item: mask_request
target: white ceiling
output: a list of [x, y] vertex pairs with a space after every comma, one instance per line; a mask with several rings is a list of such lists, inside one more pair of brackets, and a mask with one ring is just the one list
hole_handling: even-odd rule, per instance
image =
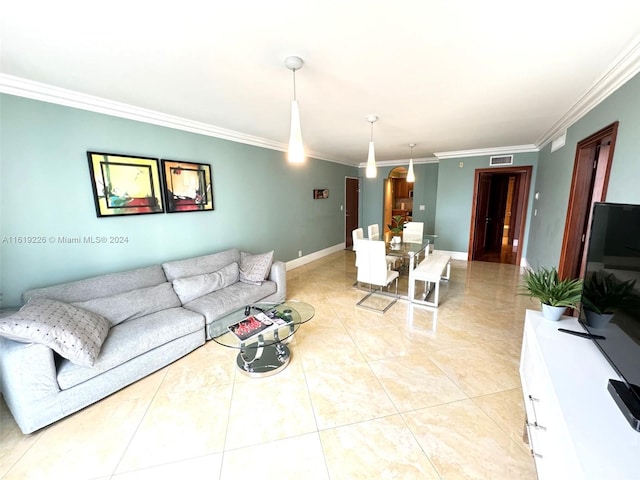
[[366, 160], [370, 129], [366, 116], [374, 113], [381, 117], [374, 127], [377, 160], [408, 159], [410, 143], [416, 143], [414, 158], [429, 158], [433, 153], [521, 145], [540, 146], [582, 108], [587, 97], [613, 72], [624, 80], [637, 71], [640, 43], [640, 1], [540, 0], [528, 3], [496, 0], [447, 2], [443, 0], [332, 0], [158, 1], [112, 0], [104, 2], [58, 0], [0, 0], [0, 91], [13, 92], [7, 85], [25, 79], [138, 107], [238, 133], [237, 137], [281, 149], [288, 140], [292, 74], [284, 65], [285, 56], [299, 55], [306, 65], [296, 73], [297, 95], [301, 110], [303, 137], [307, 151], [318, 157], [358, 165]]

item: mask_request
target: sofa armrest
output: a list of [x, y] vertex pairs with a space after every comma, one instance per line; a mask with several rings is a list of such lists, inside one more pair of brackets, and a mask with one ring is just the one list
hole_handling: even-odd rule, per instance
[[[0, 337], [0, 390], [8, 407], [18, 424], [25, 433], [32, 431], [31, 424], [33, 417], [37, 417], [43, 399], [55, 398], [60, 391], [57, 381], [57, 374], [53, 350], [41, 344], [19, 342]], [[60, 408], [54, 405], [53, 408]]]
[[277, 295], [277, 301], [284, 301], [286, 298], [287, 285], [286, 282], [286, 264], [281, 261], [273, 261], [268, 279], [269, 280], [275, 282], [277, 286], [277, 290], [275, 294], [270, 297]]

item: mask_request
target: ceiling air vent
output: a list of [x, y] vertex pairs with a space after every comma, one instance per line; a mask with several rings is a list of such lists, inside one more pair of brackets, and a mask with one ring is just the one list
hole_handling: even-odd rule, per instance
[[494, 166], [511, 165], [513, 164], [513, 155], [505, 155], [501, 156], [491, 156], [490, 159], [490, 166]]

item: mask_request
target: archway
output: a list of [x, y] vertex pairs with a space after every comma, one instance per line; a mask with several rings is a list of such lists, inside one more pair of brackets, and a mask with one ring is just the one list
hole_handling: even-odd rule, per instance
[[389, 232], [387, 225], [391, 224], [391, 218], [395, 215], [402, 215], [406, 221], [412, 221], [413, 205], [413, 183], [406, 182], [407, 170], [405, 167], [395, 167], [390, 172], [388, 176], [384, 181], [384, 206], [383, 227], [382, 232]]

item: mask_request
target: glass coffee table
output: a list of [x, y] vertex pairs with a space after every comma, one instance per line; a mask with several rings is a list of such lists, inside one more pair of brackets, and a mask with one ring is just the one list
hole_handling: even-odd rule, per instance
[[304, 302], [292, 301], [286, 301], [282, 303], [254, 303], [230, 313], [222, 319], [228, 326], [234, 325], [250, 316], [260, 317], [262, 313], [276, 320], [272, 325], [247, 338], [242, 339], [230, 331], [212, 338], [215, 342], [226, 347], [239, 349], [236, 361], [237, 366], [242, 373], [252, 377], [264, 377], [276, 374], [285, 368], [289, 364], [291, 353], [287, 345], [301, 325], [312, 319], [316, 313], [314, 307]]

